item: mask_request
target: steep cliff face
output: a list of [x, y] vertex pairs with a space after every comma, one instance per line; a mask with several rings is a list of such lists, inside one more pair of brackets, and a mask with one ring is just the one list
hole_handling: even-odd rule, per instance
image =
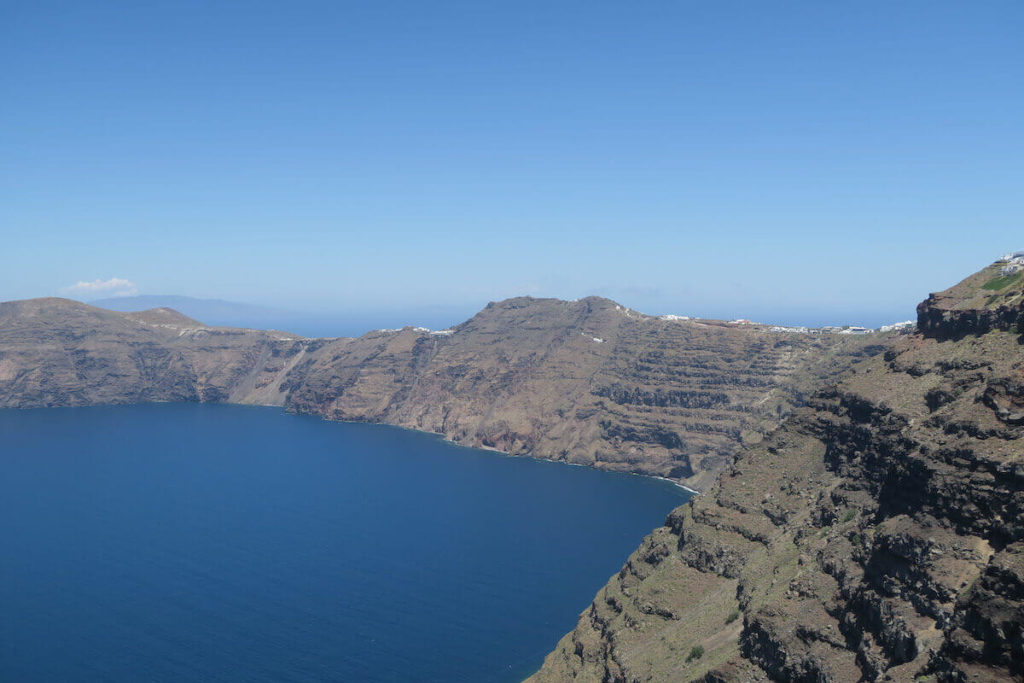
[[458, 442], [611, 469], [667, 476], [699, 486], [709, 482], [743, 440], [756, 440], [802, 399], [801, 390], [814, 378], [848, 365], [852, 356], [871, 353], [871, 340], [774, 333], [766, 329], [703, 321], [664, 320], [626, 309], [609, 300], [593, 297], [574, 302], [525, 298], [496, 302], [445, 335], [410, 328], [332, 342], [307, 357], [289, 376], [288, 407], [333, 418], [384, 422], [440, 433]]
[[[884, 354], [860, 362], [833, 387], [819, 393], [763, 442], [742, 450], [715, 486], [671, 514], [665, 527], [655, 531], [602, 590], [532, 681], [1002, 681], [1024, 679], [1024, 374], [1021, 330], [1013, 323], [992, 324], [988, 307], [972, 308], [964, 302], [988, 301], [992, 267], [924, 303], [919, 310], [921, 333], [895, 338]], [[1021, 315], [1019, 299], [998, 304], [1000, 321]]]
[[117, 313], [63, 299], [38, 299], [0, 304], [0, 407], [38, 407], [162, 401], [245, 401], [255, 396], [272, 405], [283, 405], [284, 395], [275, 389], [293, 363], [316, 343], [281, 333], [225, 328], [210, 328], [166, 308], [138, 313]]
[[335, 419], [382, 422], [435, 432], [462, 443], [617, 470], [668, 476], [700, 488], [709, 483], [741, 443], [757, 441], [805, 398], [808, 387], [878, 349], [876, 338], [774, 333], [769, 328], [699, 320], [666, 320], [641, 314], [596, 296], [573, 302], [526, 297], [493, 303], [464, 324], [440, 333], [416, 328], [374, 331], [359, 338], [312, 340], [275, 332], [208, 327], [168, 309], [121, 314], [55, 298], [0, 304], [0, 407], [191, 400], [268, 404]]
[[[1023, 307], [1024, 301], [1024, 270], [1013, 270], [1017, 265], [1008, 265], [1004, 262], [996, 262], [947, 290], [933, 294], [918, 306], [919, 329], [930, 337], [945, 339], [958, 339], [968, 335], [979, 335], [991, 330], [1017, 330], [1024, 321]], [[1009, 268], [1010, 272], [1003, 274]]]

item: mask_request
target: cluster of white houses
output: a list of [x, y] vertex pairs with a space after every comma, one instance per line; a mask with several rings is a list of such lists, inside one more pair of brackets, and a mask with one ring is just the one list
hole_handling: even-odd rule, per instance
[[[768, 325], [746, 319], [735, 319], [727, 321], [729, 325], [756, 326], [774, 333], [809, 334], [813, 335], [828, 334], [857, 335], [867, 334], [878, 332], [882, 333], [900, 331], [909, 331], [916, 327], [916, 321], [910, 320], [882, 326], [876, 329], [861, 326], [851, 325], [814, 327], [800, 326]], [[659, 315], [659, 319], [667, 321], [689, 321], [700, 322], [700, 319], [689, 316], [677, 315]], [[1021, 263], [1024, 264], [1024, 252], [1020, 252], [1021, 256]]]
[[1024, 270], [1024, 250], [1010, 253], [1003, 255], [1001, 261], [1006, 263], [1000, 270], [1000, 274], [1004, 276], [1011, 275]]
[[878, 327], [878, 331], [883, 333], [897, 331], [909, 331], [916, 327], [917, 324], [915, 320], [908, 320]]
[[[768, 329], [773, 332], [786, 333], [815, 334], [866, 334], [876, 331], [870, 328], [860, 326], [848, 325], [842, 326], [826, 326], [818, 328], [812, 328], [804, 326], [772, 326]], [[747, 321], [730, 321], [737, 324], [757, 324]]]
[[818, 328], [810, 328], [802, 326], [773, 326], [769, 328], [771, 332], [814, 334], [836, 334], [857, 335], [878, 332], [882, 333], [900, 331], [909, 331], [916, 327], [916, 321], [909, 320], [888, 325], [884, 325], [876, 329], [853, 325], [835, 326], [826, 326]]

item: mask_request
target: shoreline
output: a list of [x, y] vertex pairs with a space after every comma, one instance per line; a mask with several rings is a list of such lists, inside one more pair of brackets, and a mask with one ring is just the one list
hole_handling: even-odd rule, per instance
[[331, 418], [317, 412], [292, 410], [284, 406], [274, 406], [251, 404], [224, 403], [224, 405], [247, 405], [261, 407], [281, 408], [286, 412], [291, 414], [317, 417], [325, 421], [351, 424], [378, 425], [390, 427], [432, 436], [440, 439], [446, 443], [456, 447], [487, 451], [510, 458], [525, 458], [533, 460], [567, 466], [586, 468], [602, 472], [640, 477], [664, 481], [684, 490], [692, 496], [699, 495], [700, 491], [685, 485], [676, 480], [658, 475], [610, 469], [597, 467], [583, 463], [577, 463], [530, 454], [513, 454], [495, 447], [483, 445], [472, 445], [461, 443], [450, 438], [443, 433], [380, 421], [350, 420]]
[[226, 401], [222, 402], [204, 401], [147, 401], [145, 402], [119, 402], [48, 406], [9, 406], [0, 409], [21, 410], [42, 410], [124, 406], [189, 404], [202, 405], [226, 405], [242, 407], [280, 410], [288, 414], [315, 417], [323, 421], [352, 424], [385, 426], [435, 437], [452, 446], [490, 452], [510, 458], [527, 458], [533, 460], [567, 466], [588, 468], [596, 471], [647, 478], [667, 482], [687, 492], [692, 496], [702, 493], [676, 480], [659, 475], [610, 469], [530, 454], [513, 454], [495, 447], [483, 445], [471, 445], [455, 441], [442, 433], [380, 421], [335, 419], [317, 412], [296, 410], [280, 405]]

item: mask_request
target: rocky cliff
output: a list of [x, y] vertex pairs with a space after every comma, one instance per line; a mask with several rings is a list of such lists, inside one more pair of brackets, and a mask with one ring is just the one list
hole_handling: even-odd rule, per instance
[[757, 440], [802, 400], [808, 385], [876, 349], [876, 339], [778, 333], [761, 326], [743, 326], [711, 321], [666, 320], [634, 312], [606, 299], [593, 297], [571, 302], [549, 299], [518, 298], [491, 304], [472, 319], [442, 334], [409, 328], [329, 342], [298, 365], [288, 378], [288, 407], [340, 419], [384, 422], [438, 433], [462, 443], [611, 469], [672, 477], [698, 487], [709, 482], [741, 442]]
[[276, 389], [288, 370], [318, 343], [283, 333], [208, 327], [168, 309], [155, 309], [139, 313], [117, 313], [63, 299], [50, 298], [0, 303], [0, 407], [39, 407], [162, 401], [235, 401], [283, 405], [285, 396]]
[[1008, 265], [1004, 262], [996, 262], [947, 290], [933, 294], [918, 306], [919, 325], [922, 332], [928, 336], [943, 339], [960, 339], [968, 335], [977, 335], [993, 330], [1011, 331], [1019, 329], [1024, 319], [1024, 270], [1016, 264]]
[[665, 526], [648, 537], [603, 589], [531, 681], [705, 681], [1024, 681], [1024, 367], [1021, 280], [1004, 277], [997, 263], [944, 292], [933, 295], [919, 307], [919, 333], [894, 338], [883, 354], [861, 361], [830, 388], [820, 391], [763, 442], [741, 449], [715, 485], [670, 515]]
[[374, 331], [359, 338], [306, 339], [280, 332], [209, 327], [166, 308], [122, 314], [56, 298], [0, 304], [0, 407], [76, 405], [149, 401], [226, 401], [280, 406], [333, 419], [381, 422], [435, 432], [462, 443], [605, 468], [671, 477], [699, 488], [709, 483], [743, 442], [756, 442], [806, 397], [809, 387], [879, 349], [875, 337], [780, 333], [765, 326], [649, 317], [597, 296], [572, 302], [526, 297], [493, 303], [464, 324], [442, 332], [413, 328]]

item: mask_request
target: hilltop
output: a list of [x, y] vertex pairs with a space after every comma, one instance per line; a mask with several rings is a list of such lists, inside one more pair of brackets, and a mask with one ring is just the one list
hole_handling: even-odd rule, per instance
[[287, 311], [245, 303], [215, 299], [207, 299], [176, 295], [135, 295], [107, 298], [89, 301], [89, 305], [120, 312], [135, 312], [143, 310], [163, 309], [174, 310], [188, 317], [202, 320], [214, 326], [253, 328], [266, 327], [269, 320], [277, 323], [295, 315]]

